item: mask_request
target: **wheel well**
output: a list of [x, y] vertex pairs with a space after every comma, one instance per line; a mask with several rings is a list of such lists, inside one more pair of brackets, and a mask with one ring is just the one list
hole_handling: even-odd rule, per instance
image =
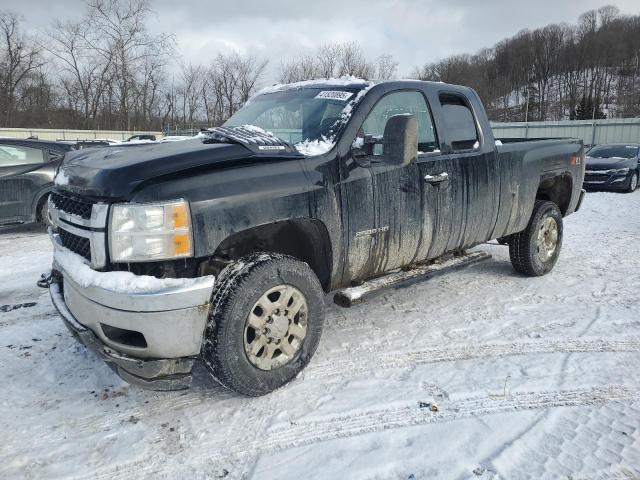
[[556, 203], [564, 216], [568, 209], [570, 204], [572, 191], [572, 177], [568, 174], [565, 174], [547, 178], [541, 181], [536, 194], [536, 199], [541, 200], [547, 200]]
[[329, 290], [331, 282], [332, 256], [331, 245], [328, 233], [323, 223], [317, 220], [305, 219], [276, 222], [251, 228], [234, 234], [223, 241], [216, 250], [214, 257], [226, 260], [235, 260], [253, 252], [262, 251], [285, 254], [299, 259], [307, 263], [315, 273], [325, 291]]
[[43, 193], [38, 199], [36, 203], [35, 210], [35, 217], [36, 221], [40, 221], [42, 220], [41, 215], [41, 208], [45, 201], [46, 202], [51, 192], [47, 191], [48, 192]]

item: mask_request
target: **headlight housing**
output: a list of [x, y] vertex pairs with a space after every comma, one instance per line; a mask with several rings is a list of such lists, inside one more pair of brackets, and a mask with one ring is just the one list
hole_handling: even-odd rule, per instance
[[111, 261], [115, 263], [122, 262], [145, 262], [161, 260], [185, 258], [193, 256], [193, 246], [189, 206], [187, 201], [182, 199], [167, 202], [136, 204], [117, 204], [112, 207], [109, 228], [109, 245]]
[[628, 174], [630, 170], [630, 168], [619, 168], [621, 169], [616, 169], [612, 170], [612, 173], [617, 174]]

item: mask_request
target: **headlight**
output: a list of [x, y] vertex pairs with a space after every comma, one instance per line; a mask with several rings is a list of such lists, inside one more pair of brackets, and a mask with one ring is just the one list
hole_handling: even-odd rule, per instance
[[190, 214], [188, 204], [184, 199], [163, 203], [133, 204], [126, 204], [114, 205], [112, 209], [109, 230], [109, 243], [111, 262], [140, 262], [191, 257], [193, 253], [193, 249]]
[[620, 168], [622, 169], [618, 169], [612, 170], [612, 173], [617, 174], [628, 174], [630, 170], [630, 168]]

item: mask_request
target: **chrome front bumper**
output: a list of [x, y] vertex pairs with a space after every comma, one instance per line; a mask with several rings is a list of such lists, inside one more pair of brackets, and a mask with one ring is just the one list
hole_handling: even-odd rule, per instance
[[[213, 277], [204, 277], [191, 286], [170, 288], [140, 293], [125, 293], [112, 291], [96, 285], [82, 286], [80, 280], [76, 279], [57, 262], [55, 252], [63, 250], [56, 233], [49, 232], [54, 248], [54, 259], [51, 283], [49, 289], [53, 303], [74, 336], [108, 362], [114, 365], [118, 373], [127, 381], [156, 389], [185, 388], [190, 380], [189, 374], [195, 358], [200, 352], [203, 334], [208, 315], [210, 298], [213, 287]], [[113, 331], [135, 333], [136, 342], [128, 342], [126, 335], [114, 337]], [[95, 272], [96, 275], [107, 275], [114, 272]]]

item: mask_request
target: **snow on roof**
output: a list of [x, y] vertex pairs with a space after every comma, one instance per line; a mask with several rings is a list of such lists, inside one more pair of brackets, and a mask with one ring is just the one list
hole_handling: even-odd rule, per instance
[[316, 79], [308, 80], [285, 84], [276, 84], [271, 86], [265, 87], [257, 92], [254, 96], [292, 89], [308, 87], [343, 87], [347, 86], [352, 87], [371, 87], [375, 82], [365, 80], [354, 76], [344, 76], [340, 78]]

